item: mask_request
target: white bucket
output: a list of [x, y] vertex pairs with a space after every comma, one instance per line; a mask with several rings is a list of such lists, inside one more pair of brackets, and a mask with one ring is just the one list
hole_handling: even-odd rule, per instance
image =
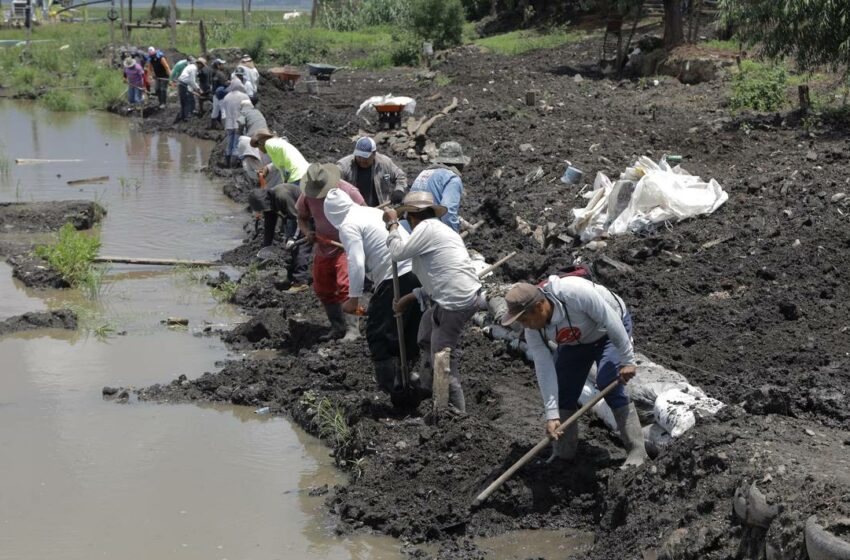
[[572, 166], [570, 162], [566, 162], [566, 168], [564, 173], [561, 178], [561, 182], [565, 184], [572, 185], [576, 184], [580, 182], [583, 176], [583, 172], [579, 169]]
[[309, 80], [305, 82], [308, 94], [313, 95], [318, 95], [318, 81], [314, 79], [315, 80]]
[[425, 57], [429, 57], [433, 56], [433, 44], [430, 42], [423, 42], [422, 47], [422, 52]]

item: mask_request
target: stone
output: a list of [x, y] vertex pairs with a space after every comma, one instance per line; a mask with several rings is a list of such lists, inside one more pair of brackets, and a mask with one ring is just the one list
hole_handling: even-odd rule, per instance
[[519, 148], [522, 153], [529, 152], [533, 152], [534, 148], [532, 144], [528, 143], [524, 143], [519, 146]]
[[818, 158], [818, 154], [813, 150], [811, 150], [806, 153], [806, 159], [810, 161], [816, 161]]
[[573, 81], [576, 83], [580, 83], [584, 81], [583, 76], [582, 78], [581, 74], [577, 74], [573, 77]]
[[405, 450], [408, 448], [408, 444], [404, 441], [398, 441], [395, 445], [396, 449], [397, 449], [401, 451]]
[[836, 203], [846, 198], [846, 193], [842, 192], [841, 192], [834, 194], [830, 199], [831, 203]]

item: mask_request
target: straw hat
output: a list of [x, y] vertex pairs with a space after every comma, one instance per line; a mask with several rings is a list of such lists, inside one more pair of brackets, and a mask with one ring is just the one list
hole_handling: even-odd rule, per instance
[[308, 168], [305, 174], [301, 179], [302, 190], [307, 197], [321, 199], [326, 197], [327, 193], [338, 185], [341, 173], [339, 168], [334, 164], [323, 164], [313, 163]]
[[416, 213], [430, 208], [434, 209], [436, 217], [441, 217], [446, 214], [447, 208], [441, 205], [435, 203], [433, 196], [430, 192], [420, 191], [406, 193], [401, 205], [395, 211], [400, 214], [405, 212]]
[[132, 68], [136, 63], [135, 59], [131, 57], [128, 57], [124, 59], [123, 64], [125, 68]]
[[261, 129], [256, 133], [252, 136], [250, 143], [251, 147], [258, 148], [260, 144], [265, 142], [267, 140], [274, 137], [273, 133], [267, 129]]

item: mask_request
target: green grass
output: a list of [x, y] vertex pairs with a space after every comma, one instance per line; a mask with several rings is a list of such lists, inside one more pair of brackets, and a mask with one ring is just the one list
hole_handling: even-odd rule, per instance
[[723, 40], [713, 39], [700, 43], [700, 45], [717, 50], [736, 53], [740, 51], [740, 42], [736, 40]]
[[559, 30], [547, 33], [530, 30], [520, 30], [473, 40], [473, 43], [495, 52], [507, 55], [514, 55], [541, 49], [552, 48], [565, 44], [578, 41], [585, 37], [583, 33]]
[[213, 297], [220, 303], [226, 303], [231, 301], [238, 288], [238, 284], [232, 281], [226, 281], [214, 288], [212, 290]]
[[104, 273], [102, 268], [94, 266], [93, 261], [97, 254], [101, 245], [99, 236], [96, 232], [92, 235], [77, 231], [69, 222], [60, 229], [56, 242], [46, 245], [37, 246], [35, 250], [36, 255], [46, 260], [50, 266], [58, 272], [71, 286], [82, 288], [89, 298], [95, 299], [100, 295]]
[[8, 156], [5, 150], [5, 146], [0, 142], [0, 177], [4, 180], [8, 180], [11, 176], [12, 163], [12, 159]]

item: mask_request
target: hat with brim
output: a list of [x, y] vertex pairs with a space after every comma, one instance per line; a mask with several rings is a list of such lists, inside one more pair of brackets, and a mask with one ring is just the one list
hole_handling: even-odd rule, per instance
[[269, 198], [269, 191], [264, 189], [254, 189], [249, 193], [248, 200], [248, 204], [252, 211], [257, 212], [267, 212], [272, 210]]
[[267, 129], [261, 129], [252, 136], [250, 143], [251, 147], [258, 148], [262, 142], [263, 143], [267, 140], [275, 136]]
[[545, 297], [540, 289], [533, 285], [526, 283], [517, 283], [512, 286], [505, 296], [505, 300], [507, 305], [507, 311], [500, 322], [504, 326], [509, 326], [517, 320], [526, 312]]
[[200, 57], [196, 59], [196, 64], [201, 64], [199, 65], [205, 66], [207, 63], [206, 59], [202, 57]]
[[339, 168], [334, 164], [323, 164], [313, 163], [308, 168], [305, 174], [301, 179], [301, 185], [302, 191], [306, 197], [324, 199], [331, 189], [336, 188], [340, 180], [341, 173]]
[[128, 57], [124, 59], [123, 64], [125, 68], [130, 68], [134, 66], [135, 65], [135, 61], [132, 57]]
[[407, 212], [410, 213], [418, 213], [431, 207], [434, 211], [437, 218], [441, 217], [446, 214], [447, 208], [434, 202], [433, 196], [430, 192], [420, 191], [415, 192], [409, 192], [404, 198], [401, 206], [396, 208], [396, 212], [400, 214]]
[[437, 155], [433, 161], [440, 164], [449, 165], [460, 165], [464, 166], [468, 165], [472, 158], [463, 155], [462, 148], [458, 142], [449, 141], [441, 144]]

